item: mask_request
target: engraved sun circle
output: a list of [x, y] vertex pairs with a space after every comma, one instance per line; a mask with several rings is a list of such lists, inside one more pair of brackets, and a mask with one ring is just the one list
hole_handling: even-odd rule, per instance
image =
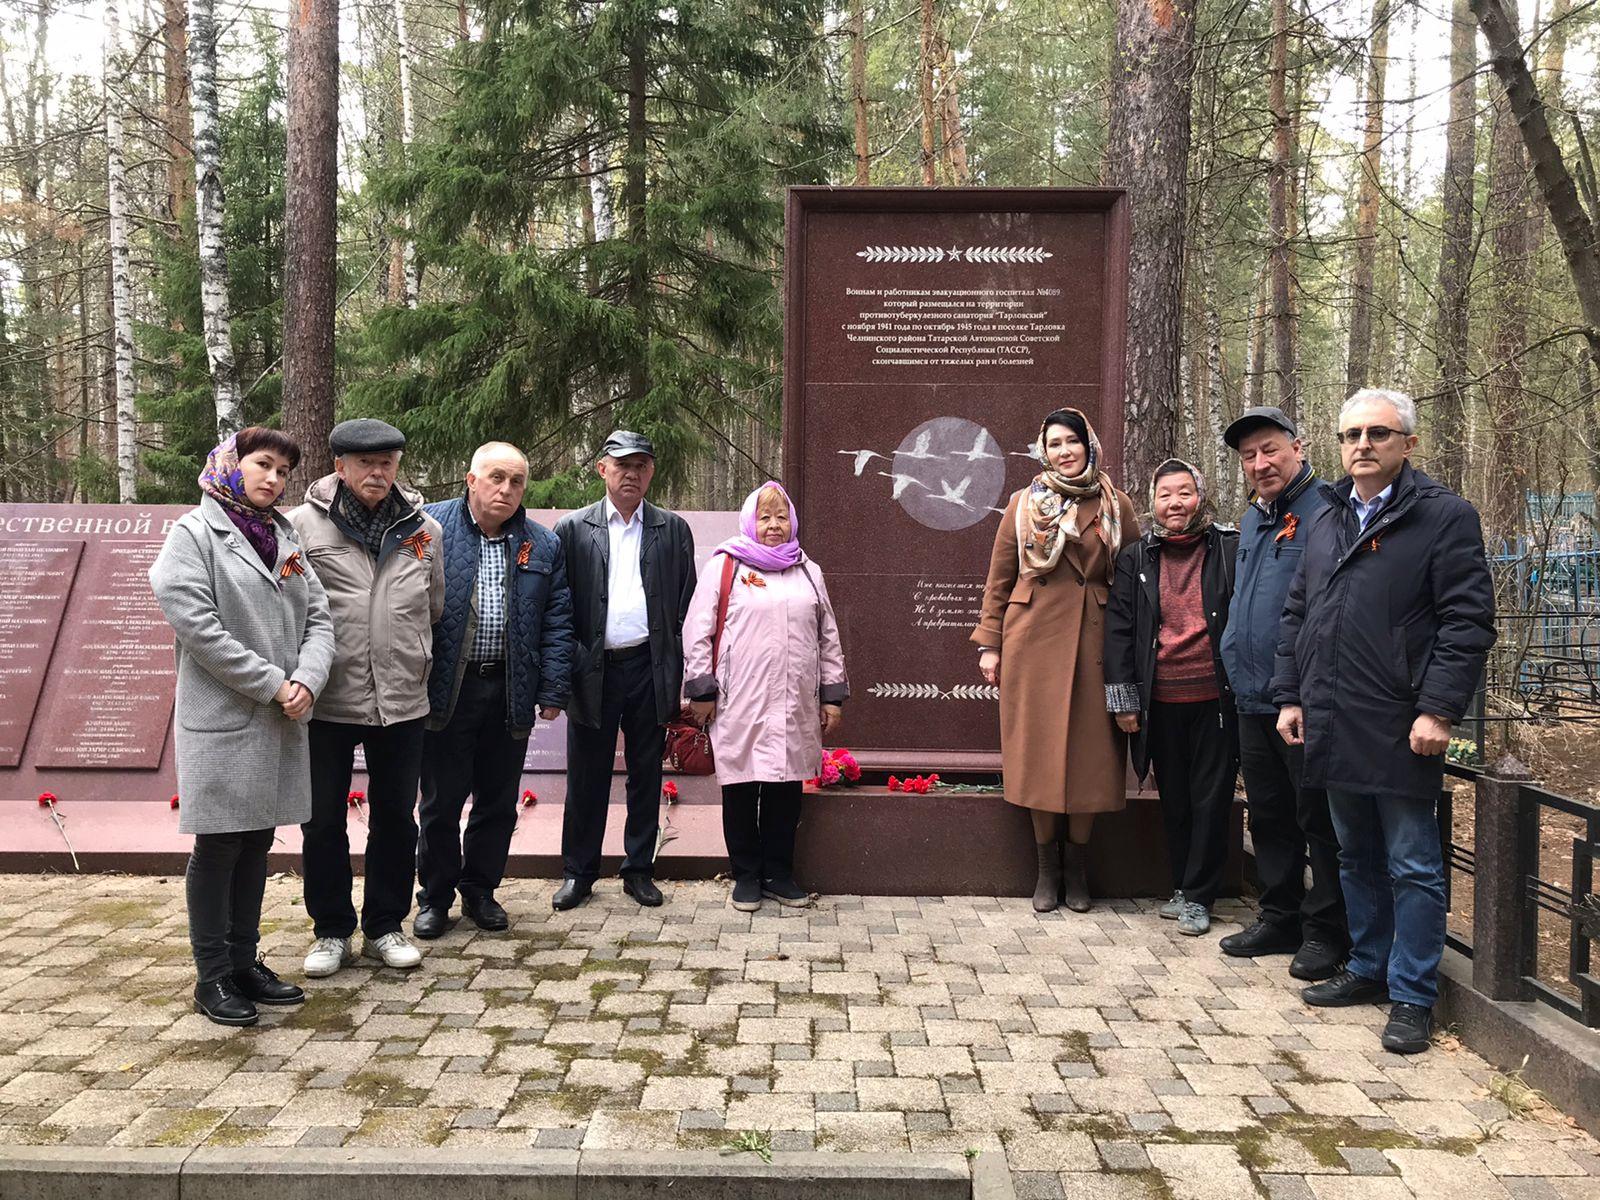
[[907, 434], [894, 454], [892, 466], [886, 473], [892, 480], [892, 495], [908, 515], [926, 527], [947, 532], [967, 528], [992, 515], [1003, 493], [1006, 476], [1006, 455], [992, 434], [980, 424], [958, 417], [938, 417], [922, 423]]

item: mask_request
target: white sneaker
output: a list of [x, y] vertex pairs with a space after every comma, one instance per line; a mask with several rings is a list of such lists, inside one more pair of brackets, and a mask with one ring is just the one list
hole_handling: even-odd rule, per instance
[[402, 932], [394, 931], [377, 939], [365, 938], [362, 952], [365, 957], [380, 959], [386, 967], [404, 969], [415, 968], [422, 960], [422, 953]]
[[358, 961], [350, 938], [325, 937], [318, 938], [304, 960], [303, 969], [307, 977], [318, 978], [332, 976], [344, 966], [351, 965]]

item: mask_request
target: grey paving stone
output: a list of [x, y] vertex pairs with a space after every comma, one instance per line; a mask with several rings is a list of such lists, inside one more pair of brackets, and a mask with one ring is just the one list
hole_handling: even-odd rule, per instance
[[336, 1147], [342, 1145], [349, 1131], [343, 1127], [323, 1126], [312, 1126], [306, 1130], [298, 1140], [296, 1144], [303, 1147]]
[[1291, 1111], [1292, 1106], [1288, 1101], [1277, 1095], [1248, 1097], [1247, 1102], [1256, 1113], [1263, 1117], [1285, 1113]]
[[857, 1111], [858, 1101], [855, 1092], [846, 1093], [819, 1093], [815, 1095], [815, 1102], [814, 1106], [817, 1112], [850, 1112]]
[[554, 1128], [545, 1128], [539, 1130], [534, 1140], [534, 1146], [541, 1149], [576, 1150], [580, 1148], [586, 1131], [582, 1129]]
[[1348, 1166], [1351, 1173], [1357, 1175], [1390, 1175], [1395, 1173], [1395, 1168], [1379, 1149], [1339, 1147], [1338, 1152]]
[[1055, 1172], [1022, 1171], [1012, 1171], [1011, 1176], [1014, 1190], [1017, 1200], [1061, 1200], [1064, 1194], [1060, 1178]]
[[1298, 1175], [1276, 1174], [1264, 1174], [1259, 1177], [1260, 1182], [1265, 1189], [1269, 1200], [1315, 1200], [1314, 1194], [1304, 1177]]
[[690, 1110], [682, 1113], [679, 1120], [679, 1128], [683, 1130], [719, 1130], [725, 1127], [724, 1119], [719, 1113], [702, 1110]]
[[1139, 1171], [1151, 1169], [1151, 1162], [1143, 1146], [1138, 1142], [1109, 1139], [1096, 1139], [1096, 1147], [1107, 1168], [1114, 1171]]

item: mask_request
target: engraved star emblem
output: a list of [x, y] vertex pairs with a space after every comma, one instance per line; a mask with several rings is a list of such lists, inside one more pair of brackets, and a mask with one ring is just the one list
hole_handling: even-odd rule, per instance
[[948, 251], [949, 257], [953, 260], [959, 261], [962, 256], [962, 250], [958, 245], [954, 245]]

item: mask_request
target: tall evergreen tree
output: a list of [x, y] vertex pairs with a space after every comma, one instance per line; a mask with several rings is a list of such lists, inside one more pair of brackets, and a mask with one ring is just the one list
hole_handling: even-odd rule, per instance
[[[530, 451], [538, 475], [583, 461], [598, 427], [624, 423], [654, 436], [669, 483], [737, 410], [775, 415], [781, 322], [777, 285], [784, 184], [823, 182], [847, 145], [822, 98], [821, 0], [758, 0], [738, 5], [693, 2], [665, 8], [647, 0], [490, 0], [481, 41], [464, 45], [457, 103], [432, 138], [414, 144], [407, 166], [381, 185], [391, 203], [415, 211], [421, 260], [442, 265], [460, 282], [459, 298], [388, 310], [373, 321], [376, 353], [414, 366], [402, 376], [355, 385], [348, 404], [397, 416], [424, 455], [458, 463], [487, 437], [513, 438]], [[579, 162], [617, 163], [621, 184], [615, 236], [571, 239], [569, 220], [590, 184]]]

